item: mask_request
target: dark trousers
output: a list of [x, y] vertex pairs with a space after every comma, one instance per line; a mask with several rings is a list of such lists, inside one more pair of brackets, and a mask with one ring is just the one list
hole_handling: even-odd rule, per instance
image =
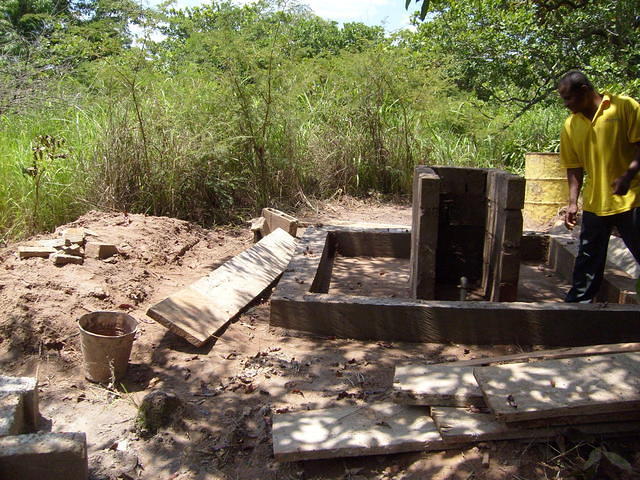
[[635, 208], [629, 211], [618, 214], [606, 216], [598, 216], [590, 212], [583, 212], [579, 248], [574, 267], [572, 286], [567, 295], [564, 302], [577, 302], [586, 303], [591, 302], [596, 295], [602, 283], [606, 260], [609, 240], [613, 227], [616, 227], [628, 249], [633, 255], [638, 263], [640, 263], [640, 208]]

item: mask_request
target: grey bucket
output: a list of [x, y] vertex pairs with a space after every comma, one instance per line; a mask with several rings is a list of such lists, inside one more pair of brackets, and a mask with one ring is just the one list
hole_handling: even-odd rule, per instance
[[81, 340], [81, 348], [84, 360], [86, 378], [92, 381], [101, 383], [114, 382], [122, 378], [126, 372], [133, 342], [137, 331], [137, 321], [128, 314], [120, 312], [96, 311], [82, 316], [78, 321]]

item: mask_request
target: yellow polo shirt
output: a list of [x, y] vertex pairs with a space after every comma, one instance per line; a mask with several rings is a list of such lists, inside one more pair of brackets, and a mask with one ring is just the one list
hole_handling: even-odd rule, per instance
[[565, 121], [561, 132], [560, 161], [563, 168], [583, 168], [586, 174], [583, 191], [583, 209], [598, 215], [611, 215], [624, 212], [640, 205], [640, 173], [633, 179], [628, 193], [623, 196], [613, 195], [611, 185], [614, 180], [625, 173], [636, 152], [635, 143], [640, 142], [640, 105], [633, 98], [605, 94], [592, 122], [580, 113], [570, 115]]

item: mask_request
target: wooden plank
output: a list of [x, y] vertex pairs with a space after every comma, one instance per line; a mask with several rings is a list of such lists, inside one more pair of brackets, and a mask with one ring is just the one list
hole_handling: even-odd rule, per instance
[[633, 410], [633, 411], [599, 414], [577, 415], [539, 419], [515, 422], [509, 422], [509, 426], [521, 428], [545, 428], [551, 426], [569, 426], [585, 424], [620, 422], [640, 422], [640, 410]]
[[433, 170], [425, 166], [417, 166], [414, 173], [413, 190], [410, 270], [410, 290], [412, 298], [431, 299], [435, 298], [436, 268], [436, 260], [438, 237], [440, 180]]
[[282, 274], [292, 256], [296, 243], [294, 238], [279, 228], [254, 245], [193, 284], [149, 308], [147, 315], [196, 346], [201, 346], [242, 309]]
[[375, 298], [359, 296], [300, 293], [290, 290], [281, 290], [279, 284], [271, 299], [271, 325], [305, 331], [321, 335], [368, 340], [474, 344], [507, 344], [561, 346], [576, 346], [603, 343], [633, 342], [640, 340], [640, 317], [636, 306], [614, 305], [547, 303], [519, 303], [427, 301], [395, 298]]
[[438, 450], [458, 447], [449, 445], [442, 440], [427, 408], [421, 407], [411, 407], [390, 403], [382, 403], [356, 407], [347, 407], [282, 414], [274, 414], [272, 431], [274, 455], [277, 461], [292, 461], [373, 455], [429, 450]]
[[586, 356], [604, 355], [616, 353], [640, 351], [640, 343], [617, 343], [619, 344], [592, 345], [581, 347], [573, 347], [547, 350], [543, 350], [507, 355], [473, 359], [452, 362], [445, 364], [451, 366], [482, 366], [494, 364], [524, 362], [568, 358]]
[[415, 363], [396, 365], [393, 383], [394, 401], [407, 405], [442, 406], [485, 406], [483, 396], [473, 374], [473, 367], [458, 367], [445, 364], [434, 364], [428, 365]]
[[262, 234], [265, 236], [279, 228], [280, 228], [291, 235], [295, 237], [297, 233], [298, 225], [298, 219], [274, 208], [263, 208], [261, 214], [266, 219], [262, 227]]
[[474, 368], [474, 374], [483, 393], [485, 401], [498, 420], [509, 422], [568, 416], [623, 412], [640, 408], [640, 352], [617, 354], [544, 361], [534, 363], [479, 367]]
[[[486, 441], [526, 439], [544, 441], [563, 433], [568, 429], [564, 426], [560, 426], [540, 428], [526, 428], [497, 421], [492, 414], [471, 412], [466, 409], [449, 407], [435, 407], [431, 409], [431, 414], [443, 440], [449, 443], [468, 443]], [[640, 422], [603, 422], [572, 426], [571, 431], [575, 433], [579, 432], [585, 434], [636, 434], [640, 429]]]

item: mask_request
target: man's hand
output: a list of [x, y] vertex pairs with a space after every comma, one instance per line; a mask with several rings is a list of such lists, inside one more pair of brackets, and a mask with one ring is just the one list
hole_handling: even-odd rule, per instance
[[570, 204], [567, 208], [564, 221], [565, 225], [569, 230], [573, 230], [577, 223], [577, 218], [578, 208], [576, 204]]
[[626, 174], [619, 177], [613, 181], [611, 185], [613, 190], [613, 195], [625, 195], [628, 191], [630, 187], [630, 180]]

